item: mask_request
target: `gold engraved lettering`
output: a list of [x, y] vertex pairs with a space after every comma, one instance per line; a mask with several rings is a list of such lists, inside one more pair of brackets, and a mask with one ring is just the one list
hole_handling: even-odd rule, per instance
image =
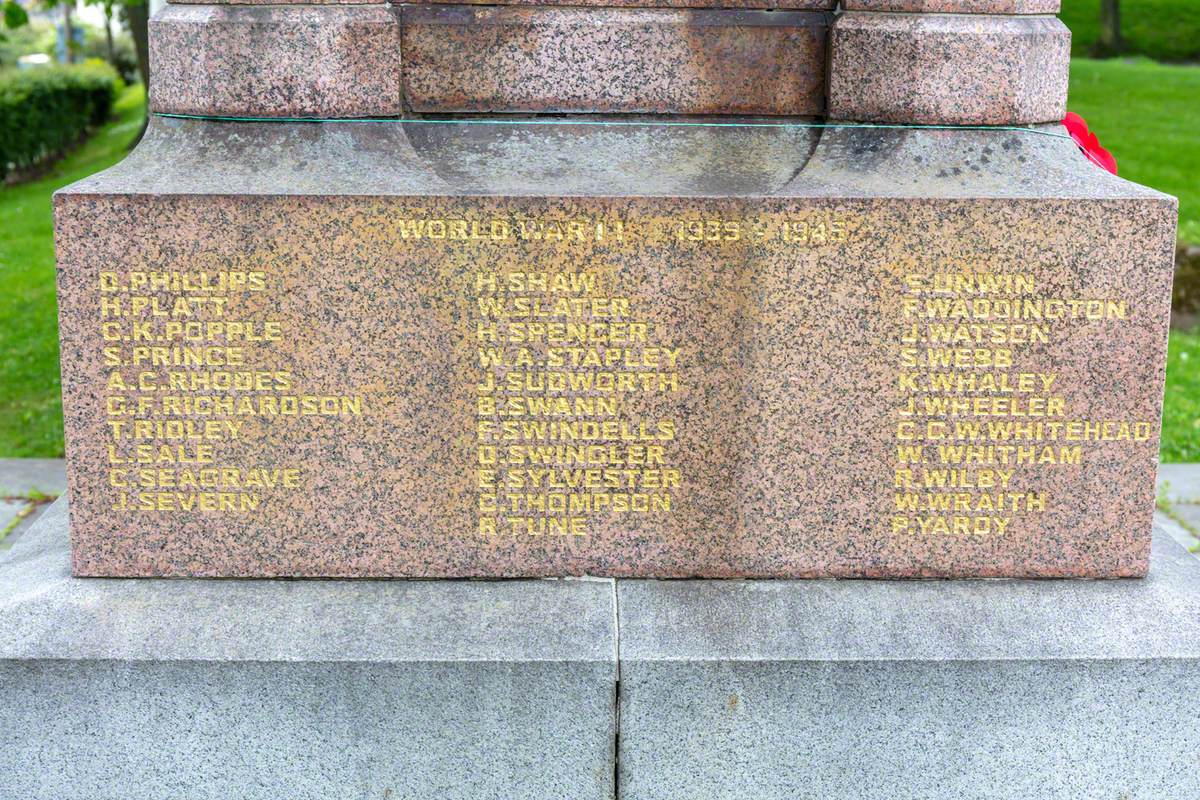
[[1009, 535], [1033, 515], [1045, 513], [1052, 495], [1040, 485], [1052, 471], [1077, 469], [1095, 446], [1107, 443], [1143, 443], [1153, 441], [1155, 425], [1141, 420], [1091, 420], [1072, 418], [1071, 375], [1022, 366], [1029, 348], [1050, 343], [1061, 326], [1121, 323], [1129, 318], [1129, 304], [1121, 298], [1043, 297], [1037, 278], [1031, 273], [984, 272], [963, 268], [902, 275], [897, 351], [894, 464], [888, 528], [895, 535], [977, 537]]
[[[662, 339], [665, 331], [638, 316], [633, 300], [613, 293], [598, 271], [511, 271], [476, 270], [469, 278], [476, 315], [466, 332], [478, 371], [469, 388], [474, 394], [478, 531], [479, 536], [587, 537], [594, 520], [619, 515], [658, 515], [671, 513], [683, 480], [682, 472], [671, 464], [676, 420], [648, 418], [636, 411], [640, 397], [680, 393], [682, 348]], [[736, 241], [742, 234], [740, 223], [718, 222], [680, 228], [682, 235]], [[536, 234], [543, 238], [572, 237], [571, 230], [542, 226]], [[532, 235], [532, 223], [516, 226], [522, 236]]]
[[234, 312], [248, 297], [269, 290], [272, 278], [266, 269], [104, 270], [99, 276], [100, 357], [106, 372], [104, 404], [108, 434], [108, 484], [116, 493], [111, 508], [123, 512], [184, 513], [202, 512], [244, 514], [258, 511], [266, 500], [304, 490], [304, 472], [300, 467], [230, 464], [229, 445], [252, 435], [246, 417], [359, 417], [365, 413], [363, 394], [305, 392], [286, 364], [264, 369], [255, 365], [285, 338], [285, 324], [277, 319], [251, 319]]

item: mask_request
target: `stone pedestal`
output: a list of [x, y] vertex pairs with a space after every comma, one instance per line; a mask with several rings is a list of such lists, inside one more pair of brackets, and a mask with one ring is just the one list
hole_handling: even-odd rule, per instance
[[602, 126], [560, 119], [543, 122], [228, 123], [160, 120], [130, 159], [57, 195], [59, 288], [76, 574], [94, 576], [473, 576], [792, 577], [1131, 576], [1147, 570], [1174, 239], [1175, 201], [1095, 169], [1057, 127], [1022, 132], [848, 129], [772, 123], [674, 125], [649, 119]]
[[556, 3], [353, 5], [308, 3], [255, 8], [255, 3], [169, 6], [151, 22], [152, 109], [161, 113], [216, 116], [350, 118], [429, 113], [617, 113], [810, 116], [826, 114], [832, 119], [914, 124], [1003, 125], [1057, 122], [1065, 113], [1070, 33], [1054, 16], [1056, 0], [981, 0], [967, 4], [922, 0], [859, 0], [834, 17], [826, 0], [721, 3], [669, 1], [661, 3]]
[[[0, 563], [0, 795], [45, 800], [153, 798], [793, 798], [1194, 797], [1200, 781], [1171, 755], [1200, 734], [1200, 705], [1186, 689], [1200, 676], [1200, 564], [1160, 537], [1146, 581], [652, 581], [642, 578], [1124, 578], [1148, 572], [1174, 238], [1175, 200], [1097, 170], [1062, 130], [1069, 38], [1052, 0], [846, 0], [749, 0], [271, 5], [246, 2], [170, 6], [152, 24], [153, 118], [145, 141], [119, 165], [55, 196], [64, 402], [72, 509], [61, 502]], [[605, 577], [514, 582], [166, 581], [155, 578], [564, 577]]]
[[665, 1], [654, 4], [188, 4], [168, 6], [152, 23], [153, 123], [139, 149], [118, 167], [61, 191], [56, 200], [66, 436], [74, 500], [73, 568], [78, 576], [265, 577], [1131, 577], [1147, 571], [1174, 243], [1175, 201], [1106, 174], [1084, 159], [1062, 128], [1070, 37], [1048, 0], [863, 0], [836, 11], [828, 0]]
[[656, 798], [743, 796], [812, 799], [1007, 798], [1194, 797], [1200, 790], [1190, 746], [1200, 735], [1200, 705], [1192, 688], [1200, 677], [1200, 562], [1160, 533], [1146, 580], [899, 582], [823, 581], [693, 581], [343, 582], [100, 580], [69, 577], [65, 499], [0, 560], [0, 796], [47, 800], [219, 799], [372, 800], [383, 797]]

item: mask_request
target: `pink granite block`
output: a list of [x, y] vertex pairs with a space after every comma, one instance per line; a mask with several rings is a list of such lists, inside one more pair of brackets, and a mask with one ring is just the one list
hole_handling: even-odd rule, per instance
[[400, 80], [400, 26], [395, 11], [381, 6], [296, 6], [242, 7], [205, 5], [201, 6], [169, 6], [150, 21], [151, 109], [155, 112], [219, 116], [348, 118], [399, 115], [401, 111]]
[[813, 12], [667, 9], [435, 6], [404, 6], [403, 11], [404, 88], [407, 105], [418, 112], [537, 112], [816, 115], [823, 110], [827, 15]]
[[445, 123], [291, 125], [159, 120], [133, 157], [56, 195], [57, 272], [74, 567], [77, 575], [446, 577], [556, 575], [761, 577], [1124, 576], [1145, 574], [1149, 551], [1175, 236], [1175, 201], [1099, 171], [1056, 131], [823, 130], [721, 126], [460, 125]]
[[843, 9], [850, 11], [903, 12], [1019, 15], [1024, 14], [1055, 14], [1059, 12], [1061, 0], [843, 0]]
[[828, 112], [831, 119], [918, 124], [1010, 125], [1058, 121], [1065, 115], [1071, 32], [1053, 17], [1021, 16], [947, 15], [847, 12], [838, 18], [832, 30]]
[[[275, 0], [167, 0], [171, 5], [282, 5]], [[388, 0], [291, 0], [285, 5], [357, 5], [384, 4]]]
[[[499, 3], [488, 0], [462, 0], [461, 4], [470, 5], [535, 6], [552, 6], [650, 8], [716, 8], [739, 9], [825, 10], [833, 10], [836, 6], [836, 0], [505, 0]], [[412, 0], [411, 5], [433, 5], [442, 4], [439, 0]]]

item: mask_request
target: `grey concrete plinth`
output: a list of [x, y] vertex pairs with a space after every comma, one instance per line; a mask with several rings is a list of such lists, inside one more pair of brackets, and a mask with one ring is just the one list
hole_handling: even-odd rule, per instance
[[1149, 579], [1111, 581], [811, 582], [621, 582], [619, 589], [621, 648], [619, 794], [632, 800], [685, 797], [892, 800], [923, 798], [1070, 799], [1200, 797], [1200, 773], [1193, 743], [1200, 739], [1200, 562], [1159, 531]]
[[1200, 734], [1200, 562], [1159, 533], [1148, 579], [1096, 581], [613, 581], [253, 581], [76, 579], [68, 576], [66, 503], [60, 500], [0, 561], [0, 798], [51, 800], [394, 798], [818, 798], [822, 800], [1188, 798], [1200, 796], [1195, 744]]
[[66, 501], [59, 501], [0, 561], [0, 797], [33, 800], [207, 800], [407, 798], [609, 798], [613, 796], [615, 641], [611, 581], [418, 582], [85, 580], [68, 577]]

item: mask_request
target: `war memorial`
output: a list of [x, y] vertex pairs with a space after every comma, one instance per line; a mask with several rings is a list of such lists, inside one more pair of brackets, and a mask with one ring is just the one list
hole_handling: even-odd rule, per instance
[[1064, 129], [1070, 37], [1052, 0], [631, 0], [494, 4], [170, 4], [151, 21], [151, 126], [126, 160], [55, 195], [56, 237], [69, 493], [1, 562], [0, 796], [59, 800], [153, 798], [1175, 798], [1200, 796], [1200, 773], [1175, 755], [1200, 733], [1200, 700], [1178, 690], [1199, 676], [1200, 563], [1152, 526], [1177, 203], [1092, 164]]

